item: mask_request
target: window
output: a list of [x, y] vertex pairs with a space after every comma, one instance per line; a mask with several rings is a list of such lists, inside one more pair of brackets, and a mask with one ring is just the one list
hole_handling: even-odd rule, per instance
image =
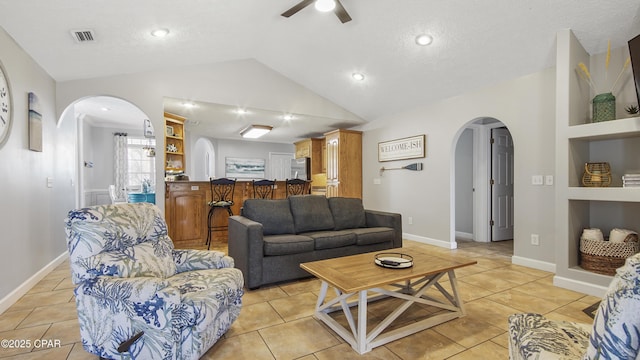
[[128, 164], [127, 185], [127, 189], [134, 190], [142, 190], [142, 184], [144, 180], [149, 180], [152, 186], [155, 182], [155, 139], [151, 139], [142, 137], [129, 136], [127, 139], [127, 158]]

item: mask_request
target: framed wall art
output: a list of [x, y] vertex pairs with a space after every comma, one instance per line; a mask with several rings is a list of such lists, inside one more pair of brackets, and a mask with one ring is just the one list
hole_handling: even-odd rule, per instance
[[41, 107], [37, 95], [32, 92], [28, 92], [28, 110], [29, 132], [29, 149], [38, 152], [42, 152], [43, 148], [43, 126], [42, 122]]
[[425, 134], [404, 138], [381, 142], [378, 143], [378, 161], [380, 162], [409, 159], [418, 158], [422, 158], [426, 156], [426, 136]]
[[225, 162], [225, 176], [228, 178], [265, 178], [265, 169], [266, 163], [265, 159], [257, 158], [246, 158], [226, 157]]

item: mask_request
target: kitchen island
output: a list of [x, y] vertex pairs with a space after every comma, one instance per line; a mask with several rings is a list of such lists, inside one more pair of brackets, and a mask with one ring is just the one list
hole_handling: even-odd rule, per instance
[[[206, 243], [208, 227], [207, 220], [209, 209], [208, 203], [211, 199], [211, 190], [209, 181], [166, 181], [165, 186], [165, 214], [169, 235], [173, 241], [176, 248], [186, 248], [199, 249], [206, 248]], [[223, 210], [216, 210], [213, 219], [213, 227], [221, 230], [212, 231], [212, 241], [211, 248], [226, 246], [227, 238], [228, 213]], [[232, 208], [233, 214], [240, 214], [240, 210], [245, 199], [253, 198], [252, 180], [237, 180], [233, 198], [234, 204]], [[286, 199], [285, 181], [277, 181], [274, 195], [274, 199]]]

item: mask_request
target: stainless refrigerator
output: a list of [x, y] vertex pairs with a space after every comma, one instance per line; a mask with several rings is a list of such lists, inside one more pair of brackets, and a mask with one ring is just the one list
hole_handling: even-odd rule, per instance
[[291, 159], [291, 172], [290, 179], [294, 179], [311, 180], [310, 162], [310, 158], [306, 158]]

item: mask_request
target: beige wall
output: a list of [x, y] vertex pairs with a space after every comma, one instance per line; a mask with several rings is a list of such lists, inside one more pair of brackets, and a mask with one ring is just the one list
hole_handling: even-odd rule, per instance
[[[63, 222], [67, 212], [75, 206], [75, 185], [71, 183], [75, 177], [75, 150], [74, 146], [75, 130], [73, 126], [56, 127], [55, 94], [55, 83], [0, 27], [0, 57], [10, 82], [13, 95], [13, 123], [10, 137], [0, 150], [0, 188], [2, 192], [0, 204], [0, 254], [4, 254], [0, 266], [0, 314], [18, 293], [10, 294], [49, 263], [64, 253], [66, 249]], [[27, 95], [31, 91], [38, 96], [41, 105], [43, 125], [43, 152], [35, 152], [28, 150], [28, 108]], [[53, 178], [53, 188], [47, 188], [47, 177]]]

